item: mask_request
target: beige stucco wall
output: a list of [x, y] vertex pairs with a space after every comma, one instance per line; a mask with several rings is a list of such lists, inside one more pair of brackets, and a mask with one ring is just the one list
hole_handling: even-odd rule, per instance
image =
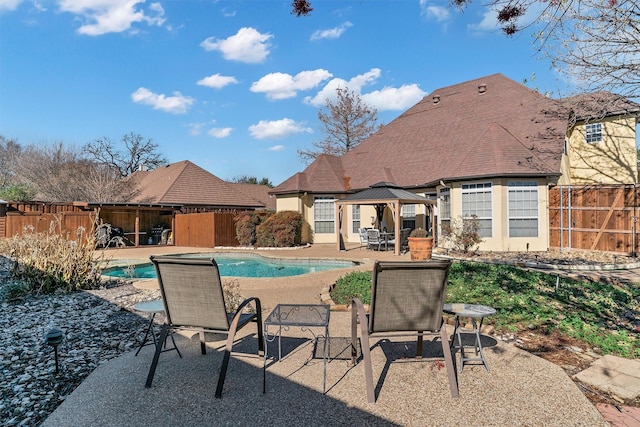
[[[546, 251], [549, 247], [548, 193], [546, 180], [516, 179], [493, 179], [489, 180], [468, 181], [450, 184], [451, 208], [451, 219], [458, 218], [462, 215], [462, 184], [491, 182], [492, 186], [492, 236], [486, 238], [479, 244], [478, 249], [482, 251]], [[538, 182], [538, 237], [509, 237], [508, 206], [508, 188], [506, 184], [510, 181], [533, 181]], [[440, 247], [451, 247], [445, 240], [441, 239], [437, 242]], [[437, 218], [438, 230], [442, 230], [441, 219]]]
[[590, 144], [585, 141], [585, 133], [584, 122], [580, 122], [570, 130], [568, 138], [568, 160], [571, 185], [592, 184], [633, 184], [638, 182], [637, 156], [636, 145], [636, 126], [634, 117], [617, 117], [602, 120], [602, 141]]

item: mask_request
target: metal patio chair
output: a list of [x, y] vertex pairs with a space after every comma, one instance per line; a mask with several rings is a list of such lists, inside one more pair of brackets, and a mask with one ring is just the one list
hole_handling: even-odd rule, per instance
[[408, 336], [417, 337], [416, 359], [422, 357], [424, 336], [440, 337], [451, 394], [453, 398], [459, 397], [457, 375], [443, 320], [443, 308], [449, 269], [451, 261], [376, 261], [373, 271], [372, 294], [369, 315], [366, 314], [362, 302], [357, 298], [352, 301], [352, 364], [357, 364], [357, 327], [359, 322], [361, 334], [362, 359], [364, 363], [367, 398], [369, 403], [375, 403], [376, 399], [373, 378], [370, 338]]
[[[151, 386], [162, 348], [168, 333], [174, 330], [188, 330], [200, 332], [201, 350], [202, 354], [207, 354], [204, 339], [204, 333], [208, 332], [227, 335], [223, 359], [219, 373], [215, 397], [221, 398], [227, 369], [236, 332], [251, 322], [255, 322], [257, 326], [258, 355], [264, 358], [264, 349], [263, 326], [260, 300], [254, 297], [244, 300], [233, 314], [226, 311], [223, 289], [217, 264], [213, 258], [190, 258], [170, 256], [152, 256], [151, 260], [155, 266], [165, 309], [165, 319], [145, 385], [147, 388]], [[253, 302], [255, 313], [245, 313], [245, 308]]]

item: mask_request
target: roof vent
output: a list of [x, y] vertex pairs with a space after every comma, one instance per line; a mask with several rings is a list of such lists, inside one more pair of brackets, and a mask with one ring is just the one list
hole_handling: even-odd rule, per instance
[[434, 104], [436, 104], [440, 102], [440, 96], [438, 95], [434, 95], [432, 98]]
[[478, 85], [478, 92], [481, 94], [485, 93], [487, 88], [486, 84], [482, 83], [483, 84]]

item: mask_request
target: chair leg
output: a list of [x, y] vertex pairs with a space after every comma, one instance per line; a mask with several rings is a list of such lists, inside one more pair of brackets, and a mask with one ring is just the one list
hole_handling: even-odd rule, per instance
[[358, 319], [360, 324], [361, 334], [361, 344], [365, 374], [365, 378], [367, 397], [367, 401], [370, 403], [376, 403], [374, 384], [373, 386], [373, 374], [370, 350], [370, 344], [368, 330], [368, 326], [366, 314], [363, 305], [359, 299], [353, 299], [352, 311], [355, 307], [357, 311]]
[[204, 355], [206, 354], [206, 348], [205, 333], [204, 331], [200, 331], [199, 334], [201, 350], [201, 354]]
[[169, 325], [163, 324], [162, 326], [160, 339], [156, 342], [156, 350], [154, 354], [153, 360], [148, 374], [145, 386], [146, 388], [150, 388], [154, 377], [156, 368], [158, 363], [160, 354], [162, 351], [162, 347], [167, 337], [169, 330]]
[[441, 327], [441, 341], [442, 349], [444, 354], [445, 362], [450, 388], [451, 398], [459, 398], [459, 393], [458, 384], [457, 371], [453, 363], [451, 348], [448, 343], [448, 338], [444, 323], [444, 321]]

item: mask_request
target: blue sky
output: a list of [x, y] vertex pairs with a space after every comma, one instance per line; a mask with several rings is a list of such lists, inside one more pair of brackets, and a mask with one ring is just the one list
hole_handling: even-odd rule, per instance
[[291, 14], [290, 0], [163, 0], [159, 1], [119, 0], [0, 0], [0, 134], [24, 145], [62, 143], [78, 146], [105, 136], [116, 142], [130, 131], [152, 139], [170, 162], [189, 160], [225, 180], [244, 175], [269, 178], [276, 185], [305, 167], [296, 152], [322, 138], [316, 113], [328, 95], [334, 96], [336, 87], [345, 86], [361, 94], [363, 101], [377, 108], [380, 122], [388, 123], [435, 89], [498, 72], [546, 93], [567, 92], [567, 86], [546, 61], [536, 59], [529, 34], [507, 39], [495, 27], [495, 14], [476, 3], [463, 12], [448, 7], [449, 0], [314, 0], [312, 16], [297, 18]]

